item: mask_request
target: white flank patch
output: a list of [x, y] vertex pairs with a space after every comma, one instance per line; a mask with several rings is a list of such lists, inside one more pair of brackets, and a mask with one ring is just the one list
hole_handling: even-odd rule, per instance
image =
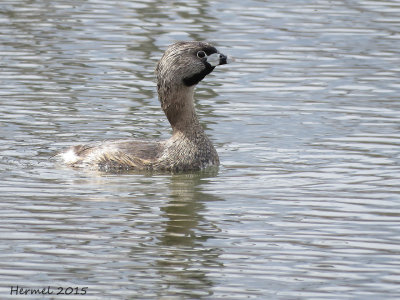
[[72, 164], [76, 162], [79, 158], [76, 154], [73, 148], [72, 148], [67, 151], [60, 154], [60, 155], [64, 161], [64, 163], [68, 164]]

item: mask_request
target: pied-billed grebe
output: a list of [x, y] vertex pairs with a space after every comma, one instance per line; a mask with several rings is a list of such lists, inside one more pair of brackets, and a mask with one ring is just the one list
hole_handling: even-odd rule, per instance
[[154, 170], [177, 171], [199, 170], [211, 166], [219, 166], [219, 160], [217, 152], [200, 124], [195, 111], [193, 98], [195, 86], [218, 65], [222, 65], [228, 62], [227, 56], [219, 53], [215, 47], [205, 42], [189, 41], [191, 42], [178, 42], [168, 47], [158, 64], [156, 69], [158, 93], [162, 108], [170, 123], [173, 130], [172, 137], [164, 141], [122, 140], [101, 142], [91, 144], [74, 146], [57, 154], [67, 165], [75, 167], [87, 167], [104, 171], [135, 170]]

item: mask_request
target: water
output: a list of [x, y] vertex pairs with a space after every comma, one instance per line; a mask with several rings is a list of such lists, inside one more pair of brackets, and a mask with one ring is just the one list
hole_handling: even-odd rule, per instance
[[[25, 295], [10, 295], [11, 287], [46, 288], [54, 294], [28, 296], [31, 299], [400, 299], [400, 136], [399, 132], [400, 48], [400, 3], [396, 1], [194, 1], [53, 1], [3, 0], [0, 5], [0, 208], [0, 293], [2, 299], [27, 299]], [[196, 106], [202, 122], [219, 153], [222, 164], [218, 172], [202, 172], [186, 174], [102, 174], [71, 169], [57, 165], [48, 157], [63, 147], [84, 142], [115, 138], [167, 138], [170, 133], [169, 125], [159, 107], [155, 87], [154, 67], [167, 46], [175, 40], [212, 40], [220, 51], [236, 57], [236, 63], [218, 68], [198, 86]]]

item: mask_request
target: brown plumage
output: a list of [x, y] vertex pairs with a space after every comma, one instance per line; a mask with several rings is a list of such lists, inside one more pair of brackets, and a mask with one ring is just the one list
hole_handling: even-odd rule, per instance
[[66, 164], [75, 167], [87, 167], [107, 171], [132, 170], [154, 170], [177, 171], [199, 170], [211, 166], [219, 166], [219, 160], [217, 152], [205, 133], [198, 120], [194, 107], [194, 87], [218, 65], [227, 64], [227, 57], [219, 52], [210, 43], [191, 41], [193, 42], [179, 42], [169, 46], [160, 60], [156, 68], [157, 78], [157, 88], [161, 106], [171, 125], [173, 133], [170, 139], [163, 141], [122, 140], [100, 142], [91, 144], [74, 146], [59, 153], [55, 156], [61, 157]]

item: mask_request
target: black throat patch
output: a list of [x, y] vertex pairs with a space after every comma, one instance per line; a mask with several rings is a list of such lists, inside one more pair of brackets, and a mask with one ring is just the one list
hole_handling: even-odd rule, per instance
[[[204, 77], [211, 73], [214, 69], [216, 67], [213, 67], [208, 63], [205, 61], [204, 63], [205, 69], [199, 73], [193, 75], [189, 77], [184, 78], [183, 81], [184, 84], [189, 87], [198, 84], [202, 79], [203, 81]], [[214, 47], [210, 45], [207, 46], [199, 49], [205, 52], [207, 56], [208, 56], [214, 53], [218, 53], [217, 49]]]
[[198, 84], [202, 79], [203, 81], [204, 77], [211, 73], [214, 69], [216, 67], [212, 67], [209, 63], [205, 62], [204, 65], [205, 65], [205, 69], [202, 71], [189, 77], [184, 78], [183, 81], [184, 84], [189, 87]]

